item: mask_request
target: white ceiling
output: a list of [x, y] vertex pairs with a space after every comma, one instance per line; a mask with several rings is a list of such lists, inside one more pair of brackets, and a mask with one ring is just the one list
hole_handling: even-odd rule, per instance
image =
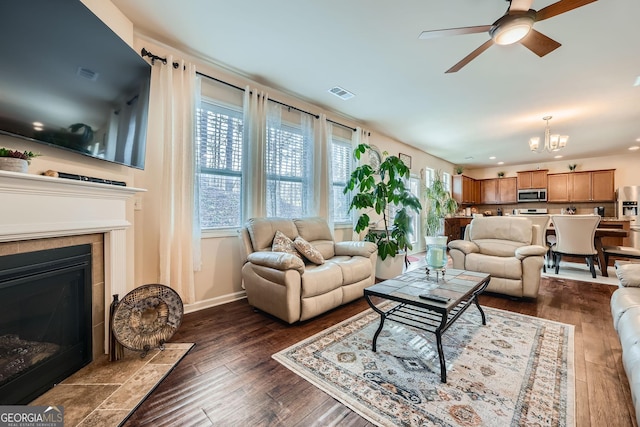
[[[499, 160], [509, 165], [553, 160], [553, 154], [533, 154], [526, 145], [531, 136], [543, 137], [546, 114], [554, 117], [550, 122], [552, 133], [569, 134], [569, 144], [561, 153], [566, 160], [624, 153], [640, 139], [640, 86], [633, 87], [640, 73], [640, 2], [636, 0], [601, 0], [535, 24], [535, 29], [561, 43], [562, 47], [541, 58], [519, 44], [508, 46], [494, 45], [456, 74], [443, 73], [489, 38], [486, 32], [420, 41], [417, 36], [424, 30], [491, 24], [505, 13], [509, 3], [503, 0], [287, 0], [111, 0], [141, 32], [177, 48], [208, 57], [263, 84], [292, 93], [312, 103], [356, 119], [368, 127], [444, 159], [470, 168], [494, 166]], [[327, 92], [336, 84], [357, 95], [346, 102]], [[533, 0], [532, 9], [539, 10], [554, 0]]]

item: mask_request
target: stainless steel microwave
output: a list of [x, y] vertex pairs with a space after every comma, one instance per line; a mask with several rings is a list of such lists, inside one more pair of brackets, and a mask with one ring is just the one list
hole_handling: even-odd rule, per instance
[[522, 189], [517, 191], [517, 202], [538, 202], [547, 200], [547, 189]]

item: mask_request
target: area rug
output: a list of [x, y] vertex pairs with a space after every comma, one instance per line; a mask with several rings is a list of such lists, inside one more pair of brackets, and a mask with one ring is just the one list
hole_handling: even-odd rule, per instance
[[575, 426], [574, 326], [484, 307], [488, 325], [482, 326], [478, 310], [471, 306], [442, 337], [447, 367], [447, 384], [441, 383], [438, 357], [434, 335], [387, 320], [378, 340], [376, 354], [371, 349], [372, 338], [379, 323], [379, 316], [370, 309], [273, 355], [273, 358], [374, 424], [381, 426]]
[[546, 273], [542, 272], [542, 277], [546, 277], [552, 279], [567, 279], [602, 284], [613, 285], [617, 286], [618, 282], [615, 267], [611, 266], [607, 268], [608, 278], [601, 275], [599, 268], [596, 267], [596, 278], [593, 278], [589, 269], [586, 263], [581, 263], [561, 261], [559, 271], [557, 275], [555, 273], [555, 268], [548, 268]]
[[140, 358], [140, 353], [125, 349], [125, 358], [109, 363], [107, 354], [95, 360], [30, 403], [30, 405], [64, 406], [64, 427], [80, 426], [85, 427], [111, 427], [121, 425], [183, 358], [195, 344], [191, 343], [166, 343], [164, 352], [156, 349], [149, 352], [144, 358]]

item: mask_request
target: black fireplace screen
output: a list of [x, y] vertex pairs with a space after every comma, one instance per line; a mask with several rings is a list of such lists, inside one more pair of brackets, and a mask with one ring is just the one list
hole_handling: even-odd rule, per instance
[[92, 300], [91, 293], [91, 244], [74, 246], [0, 257], [0, 404], [26, 404], [91, 361], [92, 356], [91, 331]]

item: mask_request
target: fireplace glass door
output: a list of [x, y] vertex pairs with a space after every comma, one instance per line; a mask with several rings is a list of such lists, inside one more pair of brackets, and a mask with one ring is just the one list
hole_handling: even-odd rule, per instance
[[0, 257], [0, 404], [26, 404], [91, 361], [92, 356], [91, 331], [91, 245], [74, 246]]

